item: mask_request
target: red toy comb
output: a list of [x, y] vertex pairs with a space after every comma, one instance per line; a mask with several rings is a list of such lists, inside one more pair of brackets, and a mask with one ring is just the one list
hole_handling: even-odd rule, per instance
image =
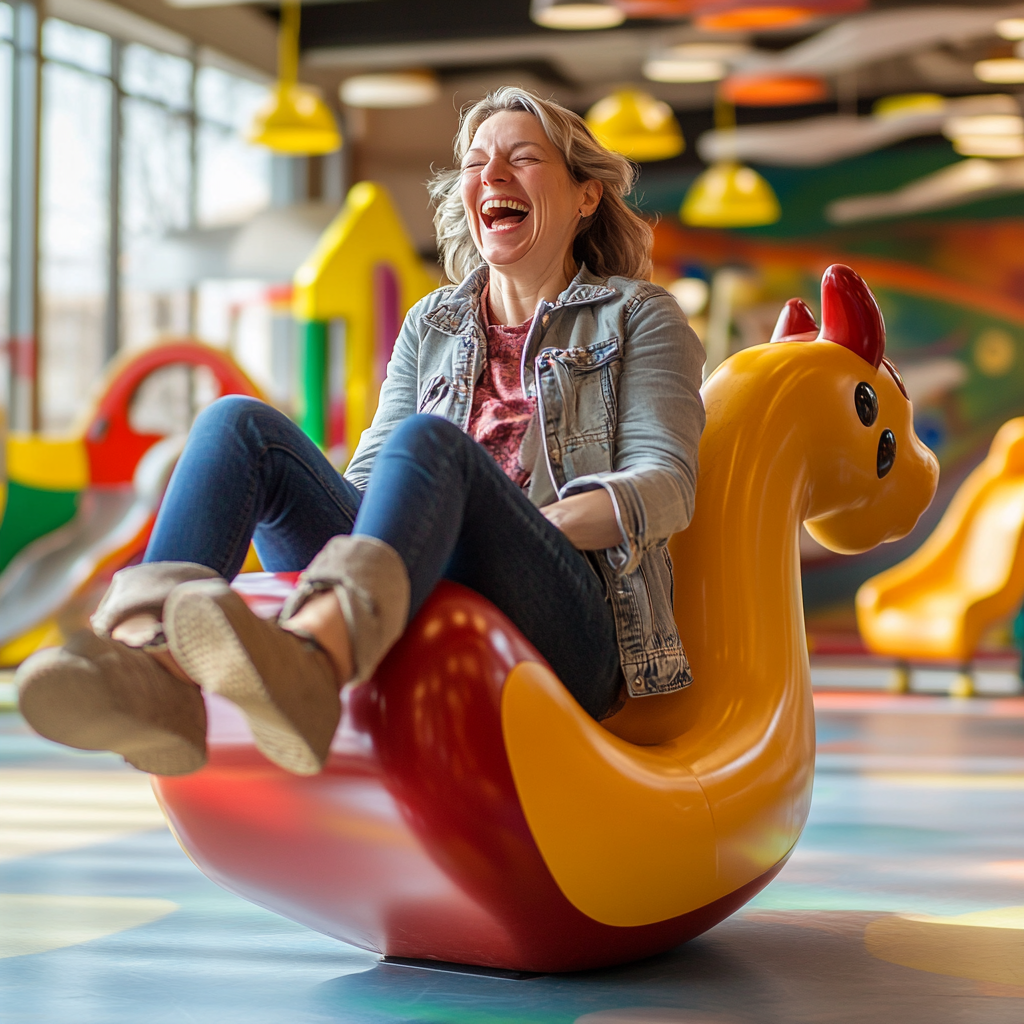
[[769, 342], [798, 341], [814, 340], [817, 336], [819, 328], [810, 309], [801, 298], [791, 298], [782, 309]]
[[862, 278], [848, 266], [837, 264], [828, 267], [823, 276], [821, 286], [822, 324], [820, 338], [843, 346], [858, 354], [878, 369], [884, 356], [885, 340], [884, 320], [875, 298]]

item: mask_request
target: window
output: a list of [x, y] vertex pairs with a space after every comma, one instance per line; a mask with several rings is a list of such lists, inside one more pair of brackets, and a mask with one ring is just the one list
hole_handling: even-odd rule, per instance
[[144, 98], [182, 112], [188, 112], [192, 106], [192, 89], [194, 70], [192, 62], [181, 57], [161, 52], [140, 44], [128, 44], [123, 50], [121, 68], [121, 88], [127, 94]]
[[126, 271], [121, 300], [121, 343], [126, 349], [148, 344], [163, 335], [188, 333], [190, 326], [189, 282], [174, 265], [163, 275], [160, 260], [150, 260], [140, 277], [138, 262], [171, 231], [187, 229], [191, 223], [192, 161], [192, 124], [189, 116], [137, 97], [125, 97], [122, 106], [121, 208], [122, 269]]
[[266, 94], [266, 88], [208, 65], [198, 70], [196, 84], [196, 109], [198, 121], [197, 154], [198, 194], [197, 222], [205, 226], [237, 222], [270, 204], [270, 155], [267, 150], [246, 144], [241, 136]]
[[141, 347], [167, 335], [184, 335], [189, 332], [191, 315], [190, 281], [182, 277], [181, 269], [158, 259], [140, 268], [139, 263], [170, 231], [187, 229], [193, 220], [193, 123], [191, 108], [194, 67], [190, 61], [134, 43], [123, 48], [120, 78], [124, 95], [121, 105], [121, 227], [122, 269], [126, 272], [121, 295], [121, 345], [126, 348]]
[[46, 340], [40, 351], [39, 382], [43, 429], [67, 429], [105, 364], [109, 295], [111, 196], [111, 119], [114, 89], [108, 75], [110, 64], [110, 39], [98, 33], [50, 18], [43, 28], [42, 112], [40, 188], [39, 336]]
[[[11, 41], [12, 29], [12, 13], [10, 5], [0, 3], [0, 324], [4, 324], [4, 335], [9, 320], [11, 212], [10, 208], [11, 192], [11, 134], [13, 53]], [[0, 394], [6, 396], [9, 392], [10, 384], [7, 359], [0, 359]]]
[[[232, 345], [240, 336], [254, 353], [269, 346], [269, 315], [262, 310], [262, 286], [243, 282], [205, 282], [202, 262], [186, 244], [197, 228], [238, 223], [270, 202], [270, 160], [268, 152], [246, 144], [239, 134], [266, 93], [262, 84], [192, 59], [51, 18], [43, 24], [40, 180], [40, 410], [43, 429], [64, 431], [79, 415], [114, 350], [148, 345], [162, 336], [190, 334], [205, 326], [210, 341]], [[11, 8], [0, 2], [0, 316], [8, 305], [10, 220]], [[182, 259], [167, 258], [177, 241], [182, 243]]]
[[[197, 224], [208, 229], [245, 220], [270, 203], [271, 156], [267, 150], [247, 144], [242, 136], [266, 95], [266, 88], [212, 66], [200, 67], [196, 79], [197, 149]], [[288, 400], [292, 395], [282, 389], [290, 384], [290, 378], [275, 379], [272, 362], [274, 328], [263, 282], [241, 280], [212, 280], [202, 283], [196, 291], [196, 322], [198, 335], [205, 340], [225, 345], [242, 365], [276, 400]]]

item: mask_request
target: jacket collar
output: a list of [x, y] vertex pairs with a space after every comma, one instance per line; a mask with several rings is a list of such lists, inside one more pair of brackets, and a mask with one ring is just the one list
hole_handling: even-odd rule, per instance
[[[485, 336], [480, 310], [480, 299], [489, 278], [489, 268], [484, 264], [472, 271], [444, 301], [422, 316], [422, 322], [449, 334], [456, 335], [467, 334], [471, 329], [481, 337]], [[548, 310], [571, 305], [582, 305], [602, 302], [619, 294], [607, 281], [590, 273], [582, 263], [579, 272], [553, 303], [540, 302], [538, 312], [543, 307]]]

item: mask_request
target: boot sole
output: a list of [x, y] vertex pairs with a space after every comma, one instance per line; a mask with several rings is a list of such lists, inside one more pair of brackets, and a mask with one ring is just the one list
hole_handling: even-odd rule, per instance
[[[87, 672], [80, 672], [76, 681], [76, 700], [73, 706], [68, 701], [68, 673], [75, 671], [55, 651], [52, 660], [37, 667], [31, 679], [22, 685], [19, 691], [19, 706], [23, 716], [37, 733], [50, 740], [82, 750], [115, 752], [137, 769], [151, 774], [169, 776], [189, 774], [203, 767], [207, 760], [205, 748], [172, 731], [153, 724], [140, 723], [137, 719], [113, 707], [102, 679]], [[84, 708], [95, 712], [90, 716], [81, 714]]]
[[184, 671], [205, 690], [224, 697], [236, 705], [246, 718], [257, 747], [268, 759], [293, 774], [312, 775], [321, 772], [325, 761], [318, 756], [289, 719], [277, 708], [258, 671], [238, 637], [228, 615], [215, 599], [202, 594], [190, 593], [186, 597], [172, 594], [165, 608], [165, 620], [170, 648], [175, 659]]

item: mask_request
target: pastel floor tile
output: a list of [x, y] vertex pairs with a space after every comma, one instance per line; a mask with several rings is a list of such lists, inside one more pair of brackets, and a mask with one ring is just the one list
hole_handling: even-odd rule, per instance
[[165, 899], [145, 898], [89, 896], [67, 896], [47, 894], [0, 894], [0, 959], [41, 953], [78, 945], [154, 922], [179, 909], [177, 904]]
[[605, 971], [521, 980], [396, 966], [235, 898], [202, 876], [182, 853], [163, 823], [145, 778], [108, 755], [71, 753], [32, 736], [15, 714], [0, 714], [0, 1020], [4, 1024], [460, 1024], [878, 1024], [1020, 1024], [1024, 1019], [1024, 984], [1015, 972], [1024, 959], [1018, 913], [1024, 905], [1024, 770], [1024, 702], [1018, 698], [964, 702], [935, 697], [828, 693], [818, 700], [819, 762], [809, 822], [795, 853], [776, 881], [739, 913], [699, 938], [659, 957]]
[[865, 945], [869, 952], [880, 959], [928, 972], [1012, 986], [1024, 986], [1024, 906], [972, 912], [955, 916], [903, 915], [881, 918], [870, 923], [865, 930]]
[[156, 802], [147, 775], [133, 771], [78, 772], [70, 771], [47, 771], [0, 767], [0, 861], [43, 853], [87, 847], [146, 830], [165, 828], [165, 820]]

